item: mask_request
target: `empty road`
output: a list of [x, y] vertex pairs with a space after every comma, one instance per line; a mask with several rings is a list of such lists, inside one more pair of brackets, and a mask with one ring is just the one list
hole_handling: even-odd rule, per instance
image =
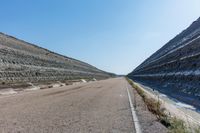
[[[17, 94], [9, 95], [0, 95], [0, 133], [136, 133], [137, 125], [135, 126], [134, 122], [137, 123], [137, 119], [133, 119], [132, 112], [136, 112], [140, 125], [139, 126], [143, 133], [167, 133], [167, 130], [147, 108], [141, 97], [137, 94], [136, 90], [132, 89], [131, 87], [124, 78], [117, 78], [105, 80], [60, 87], [55, 87], [55, 88], [21, 92]], [[133, 106], [136, 110], [131, 109], [130, 102], [132, 100]]]
[[[24, 92], [17, 94], [6, 96], [0, 96], [0, 132], [3, 133], [71, 133], [130, 133], [135, 132], [135, 129], [132, 117], [132, 115], [127, 92], [127, 86], [128, 84], [124, 78], [118, 78], [114, 79], [111, 79], [94, 82], [80, 84], [48, 89]], [[132, 93], [130, 90], [130, 94], [132, 97]]]

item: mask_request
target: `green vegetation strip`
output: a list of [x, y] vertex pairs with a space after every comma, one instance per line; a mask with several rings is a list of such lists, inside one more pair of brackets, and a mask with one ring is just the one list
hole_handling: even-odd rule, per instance
[[200, 133], [200, 128], [196, 129], [192, 129], [191, 127], [186, 126], [185, 122], [181, 120], [171, 116], [167, 115], [165, 112], [166, 109], [162, 107], [161, 106], [161, 101], [153, 98], [151, 98], [148, 96], [147, 95], [140, 86], [136, 84], [131, 80], [127, 78], [126, 78], [129, 83], [138, 93], [140, 95], [147, 106], [148, 110], [152, 112], [157, 118], [161, 123], [169, 129], [169, 133]]

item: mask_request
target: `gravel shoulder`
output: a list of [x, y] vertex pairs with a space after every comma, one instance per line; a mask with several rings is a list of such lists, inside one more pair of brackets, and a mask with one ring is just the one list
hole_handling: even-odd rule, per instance
[[138, 116], [139, 122], [141, 126], [142, 130], [143, 133], [168, 133], [168, 129], [164, 126], [157, 120], [156, 116], [149, 111], [141, 96], [137, 93], [137, 91], [128, 84], [128, 86], [131, 91], [133, 95], [132, 100], [136, 110]]
[[150, 96], [157, 99], [159, 95], [159, 98], [161, 101], [164, 108], [166, 108], [166, 110], [171, 116], [176, 117], [186, 122], [189, 127], [199, 127], [200, 125], [200, 113], [192, 106], [181, 102], [177, 100], [171, 98], [166, 95], [163, 94], [155, 90], [153, 92], [153, 89], [149, 87], [142, 85], [138, 83], [136, 84], [140, 85], [143, 89], [144, 87], [144, 91]]

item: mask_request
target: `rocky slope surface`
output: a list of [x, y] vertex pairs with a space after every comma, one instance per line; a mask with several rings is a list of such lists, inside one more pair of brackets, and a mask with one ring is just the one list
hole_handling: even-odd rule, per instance
[[87, 79], [91, 78], [102, 79], [107, 78], [114, 75], [109, 73], [102, 71], [86, 63], [67, 57], [57, 54], [46, 49], [41, 48], [37, 46], [15, 38], [11, 36], [6, 35], [0, 32], [0, 84], [7, 84], [31, 82], [57, 81], [60, 81], [74, 79], [82, 79], [80, 78]]
[[200, 109], [200, 50], [200, 18], [194, 22], [185, 30], [170, 41], [165, 45], [146, 60], [131, 73], [128, 76], [133, 79], [147, 85], [155, 88], [171, 96], [188, 103], [192, 104]]

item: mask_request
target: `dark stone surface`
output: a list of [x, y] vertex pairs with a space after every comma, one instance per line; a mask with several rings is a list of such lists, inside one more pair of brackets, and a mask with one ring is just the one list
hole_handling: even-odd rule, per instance
[[37, 46], [15, 38], [11, 36], [6, 35], [0, 32], [0, 84], [19, 83], [32, 82], [55, 81], [59, 81], [73, 79], [87, 79], [91, 78], [102, 79], [108, 78], [114, 75], [109, 73], [102, 71], [86, 63], [61, 55], [55, 53]]
[[171, 40], [165, 45], [146, 60], [131, 73], [127, 76], [137, 81], [152, 87], [175, 98], [200, 108], [200, 50], [200, 18], [191, 24], [188, 28]]

